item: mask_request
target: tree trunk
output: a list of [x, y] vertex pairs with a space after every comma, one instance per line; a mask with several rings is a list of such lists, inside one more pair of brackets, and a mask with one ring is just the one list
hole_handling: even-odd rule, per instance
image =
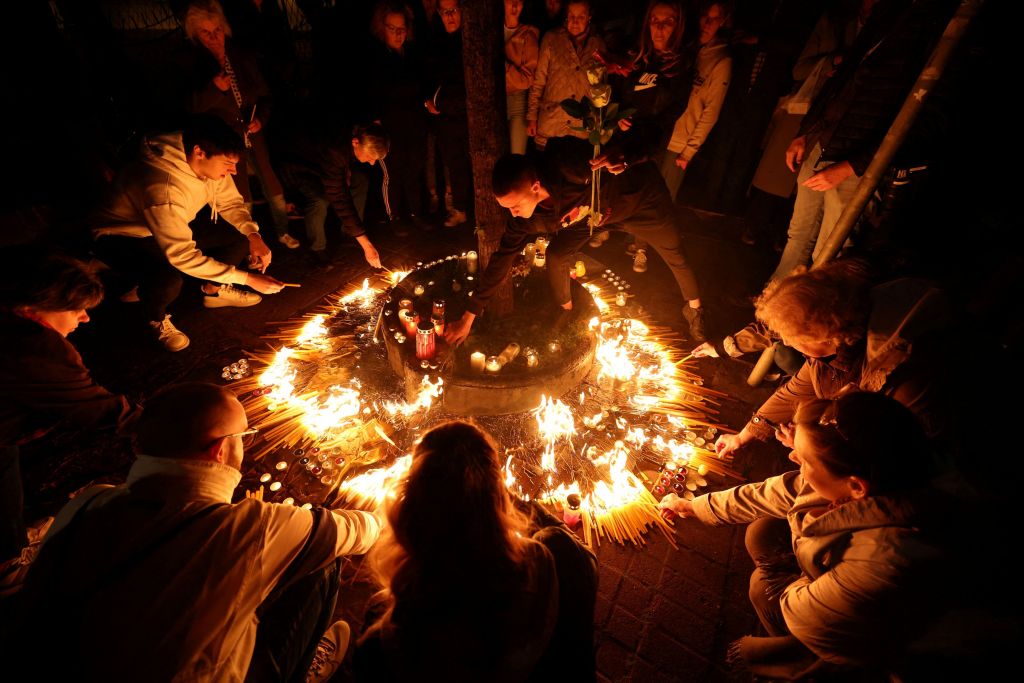
[[[486, 268], [490, 258], [499, 245], [507, 220], [507, 212], [498, 205], [491, 190], [491, 173], [496, 160], [507, 151], [508, 137], [505, 95], [503, 35], [503, 4], [494, 0], [462, 0], [463, 18], [463, 56], [466, 84], [470, 155], [474, 182], [474, 203], [481, 270]], [[501, 315], [511, 311], [511, 282], [507, 281], [489, 302], [488, 309], [492, 314]]]

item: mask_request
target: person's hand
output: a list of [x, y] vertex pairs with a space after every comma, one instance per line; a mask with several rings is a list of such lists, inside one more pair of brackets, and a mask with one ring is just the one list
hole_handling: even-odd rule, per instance
[[675, 165], [682, 170], [687, 169], [688, 161], [681, 153], [675, 157]]
[[659, 510], [667, 510], [681, 517], [685, 518], [694, 516], [694, 510], [692, 501], [681, 498], [674, 493], [668, 493], [659, 501], [658, 506]]
[[527, 135], [530, 137], [536, 137], [538, 125], [536, 120], [527, 120]]
[[230, 80], [226, 74], [221, 73], [214, 77], [213, 80], [214, 85], [221, 91], [224, 92], [228, 91], [230, 87]]
[[709, 342], [705, 342], [700, 345], [691, 351], [691, 355], [695, 357], [705, 357], [718, 358], [719, 355], [713, 344]]
[[855, 174], [852, 166], [846, 161], [842, 161], [828, 166], [814, 174], [802, 184], [811, 190], [823, 192], [835, 188], [846, 179]]
[[253, 233], [248, 236], [250, 243], [250, 266], [259, 269], [261, 273], [265, 272], [272, 260], [272, 252], [262, 239], [258, 233]]
[[262, 126], [261, 122], [258, 118], [254, 118], [249, 124], [247, 130], [248, 133], [253, 134], [257, 133], [261, 130]]
[[778, 428], [775, 431], [775, 436], [778, 441], [788, 448], [792, 449], [795, 435], [795, 429], [794, 425], [786, 423], [787, 424], [780, 424]]
[[440, 113], [439, 109], [435, 106], [432, 100], [426, 100], [424, 104], [426, 108], [429, 113], [435, 115], [439, 115]]
[[617, 124], [620, 130], [624, 132], [628, 131], [632, 126], [631, 118], [627, 117], [619, 120]]
[[246, 285], [259, 292], [265, 294], [273, 294], [279, 292], [284, 288], [285, 284], [272, 277], [257, 273], [247, 273]]
[[785, 157], [787, 166], [792, 172], [796, 173], [805, 156], [806, 150], [806, 136], [800, 136], [793, 139], [786, 151]]
[[744, 437], [742, 432], [739, 434], [726, 434], [719, 437], [715, 444], [715, 451], [719, 457], [725, 457], [731, 455], [748, 441], [750, 437]]
[[447, 324], [444, 336], [446, 342], [453, 347], [457, 346], [463, 342], [469, 336], [472, 325], [475, 319], [475, 314], [467, 311], [459, 320]]
[[620, 174], [625, 171], [628, 165], [624, 160], [621, 153], [613, 153], [609, 154], [603, 154], [589, 161], [592, 170], [597, 170], [601, 168], [605, 168], [614, 175]]
[[376, 269], [381, 269], [382, 267], [379, 254], [376, 248], [371, 244], [368, 243], [363, 246], [363, 250], [365, 259], [370, 266]]

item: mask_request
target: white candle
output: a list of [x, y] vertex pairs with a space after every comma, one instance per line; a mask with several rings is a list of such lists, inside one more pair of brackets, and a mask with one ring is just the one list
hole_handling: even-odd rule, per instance
[[468, 273], [473, 274], [477, 272], [478, 258], [478, 253], [474, 251], [470, 251], [466, 253], [466, 265]]
[[486, 357], [484, 353], [478, 351], [471, 354], [471, 367], [474, 372], [483, 372], [485, 369]]

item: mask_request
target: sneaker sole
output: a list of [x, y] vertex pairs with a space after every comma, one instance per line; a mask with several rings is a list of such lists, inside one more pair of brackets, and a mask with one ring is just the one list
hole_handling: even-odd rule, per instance
[[205, 308], [238, 307], [242, 308], [257, 305], [263, 299], [259, 299], [251, 303], [231, 302], [219, 299], [219, 297], [205, 297], [203, 304]]
[[179, 347], [173, 348], [162, 342], [159, 342], [165, 349], [171, 352], [177, 352], [189, 347], [190, 343], [190, 338], [183, 345]]

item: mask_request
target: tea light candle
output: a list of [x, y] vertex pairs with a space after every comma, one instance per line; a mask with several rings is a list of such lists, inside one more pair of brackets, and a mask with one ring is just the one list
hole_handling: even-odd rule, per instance
[[553, 341], [548, 344], [548, 351], [554, 354], [560, 353], [561, 349], [561, 344], [557, 341]]
[[406, 298], [402, 298], [399, 303], [399, 310], [413, 310], [413, 303], [412, 299]]
[[421, 284], [417, 284], [414, 288], [413, 293], [417, 296], [422, 296], [425, 291], [425, 287]]
[[270, 491], [275, 492], [281, 489], [282, 485], [281, 482], [276, 481], [272, 483], [271, 483], [269, 487]]
[[477, 252], [473, 251], [466, 252], [466, 264], [467, 272], [474, 275], [477, 271], [478, 261], [478, 256]]
[[621, 307], [627, 305], [627, 296], [624, 291], [616, 293], [616, 305]]
[[486, 370], [490, 372], [499, 372], [502, 367], [498, 356], [488, 356], [486, 360]]
[[285, 470], [288, 466], [287, 462], [285, 461], [281, 461], [277, 463], [276, 464], [276, 469], [280, 471]]
[[474, 372], [482, 372], [485, 370], [486, 360], [486, 355], [483, 353], [478, 351], [472, 353], [470, 357], [471, 367]]
[[260, 480], [261, 483], [266, 483], [270, 481], [272, 477], [273, 476], [269, 473], [264, 473], [266, 474], [261, 475]]
[[708, 468], [706, 464], [702, 463], [698, 465], [697, 471], [699, 475], [703, 476], [707, 474], [708, 470]]
[[294, 505], [295, 501], [293, 497], [288, 497], [283, 500], [282, 503], [286, 505]]

